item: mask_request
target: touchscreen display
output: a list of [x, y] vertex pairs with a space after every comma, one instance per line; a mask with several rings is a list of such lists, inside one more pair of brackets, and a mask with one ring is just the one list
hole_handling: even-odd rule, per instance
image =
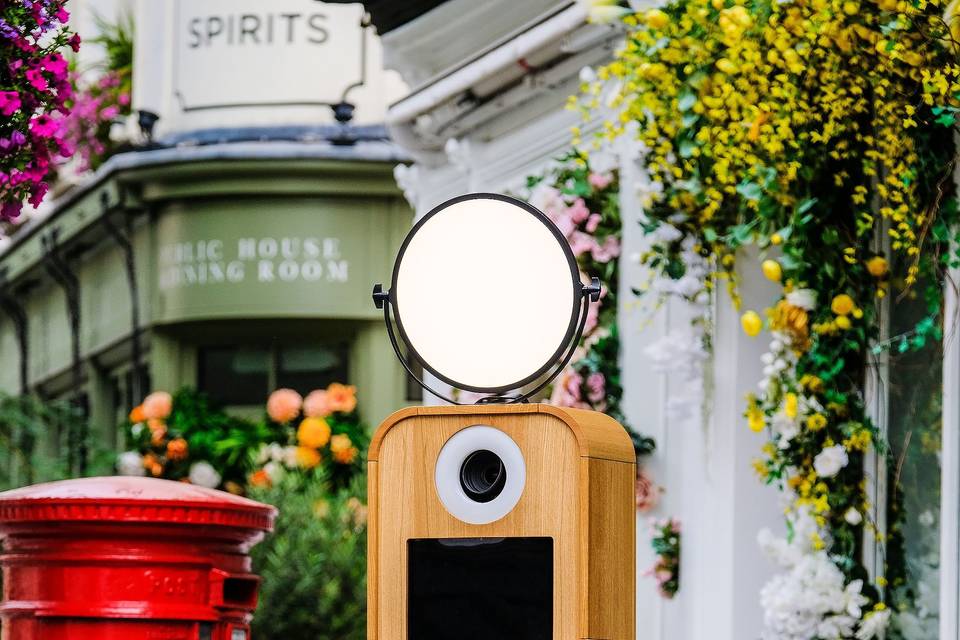
[[408, 640], [553, 640], [553, 539], [544, 537], [524, 538], [417, 539], [408, 541]]

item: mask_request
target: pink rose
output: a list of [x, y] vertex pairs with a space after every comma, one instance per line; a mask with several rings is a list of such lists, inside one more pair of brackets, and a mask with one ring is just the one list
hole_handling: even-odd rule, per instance
[[323, 418], [327, 416], [331, 413], [326, 391], [318, 389], [311, 392], [307, 395], [303, 402], [303, 412], [306, 417], [314, 417]]
[[568, 210], [568, 214], [573, 220], [575, 222], [579, 224], [585, 220], [590, 216], [590, 212], [582, 198], [577, 198]]
[[588, 182], [593, 188], [598, 190], [606, 188], [613, 180], [613, 176], [609, 174], [590, 173], [588, 177]]
[[269, 396], [266, 409], [268, 415], [274, 422], [281, 423], [289, 422], [293, 420], [299, 415], [303, 400], [299, 393], [291, 389], [282, 388], [276, 390]]
[[606, 395], [605, 390], [605, 379], [602, 373], [598, 372], [593, 372], [586, 378], [586, 384], [588, 391], [587, 398], [592, 404], [597, 404], [603, 401]]
[[592, 252], [599, 247], [594, 237], [588, 234], [578, 231], [574, 231], [569, 237], [571, 249], [575, 256], [579, 257], [581, 255], [588, 252]]
[[591, 233], [595, 232], [599, 225], [603, 217], [599, 214], [594, 213], [590, 215], [585, 225], [585, 228], [587, 232]]
[[149, 420], [153, 419], [160, 420], [164, 420], [168, 418], [172, 411], [172, 397], [170, 393], [163, 391], [155, 391], [147, 396], [142, 403], [143, 412], [145, 419]]
[[618, 240], [613, 235], [609, 235], [605, 240], [602, 246], [594, 242], [594, 246], [591, 250], [591, 255], [597, 262], [606, 263], [620, 255], [620, 245]]
[[660, 487], [655, 484], [647, 473], [644, 468], [638, 468], [636, 483], [636, 504], [638, 512], [645, 513], [653, 509], [658, 504], [660, 496]]

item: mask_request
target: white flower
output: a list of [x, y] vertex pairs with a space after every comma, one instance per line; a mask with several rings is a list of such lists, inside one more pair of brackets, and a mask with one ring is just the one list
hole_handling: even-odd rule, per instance
[[870, 640], [875, 637], [880, 637], [889, 625], [891, 613], [888, 608], [883, 610], [870, 612], [866, 614], [856, 634], [857, 640]]
[[845, 512], [844, 517], [845, 521], [851, 525], [856, 526], [862, 522], [863, 518], [861, 513], [856, 509], [851, 507]]
[[833, 445], [835, 446], [825, 447], [814, 459], [814, 468], [819, 477], [829, 478], [834, 476], [844, 467], [848, 464], [849, 459], [846, 451], [842, 445]]
[[800, 432], [799, 425], [797, 420], [789, 417], [781, 411], [774, 415], [772, 422], [773, 432], [779, 436], [779, 440], [778, 444], [779, 448], [784, 449], [788, 447], [791, 440], [797, 436]]
[[285, 466], [289, 468], [294, 468], [298, 467], [297, 452], [297, 447], [292, 445], [283, 448], [283, 458], [282, 460]]
[[143, 465], [143, 458], [137, 451], [126, 451], [118, 455], [116, 466], [119, 474], [125, 476], [144, 476], [146, 471]]
[[588, 13], [588, 18], [590, 22], [599, 23], [613, 22], [631, 13], [630, 9], [618, 6], [620, 0], [579, 0], [579, 4], [584, 7]]
[[809, 311], [814, 309], [816, 305], [817, 293], [814, 289], [799, 289], [791, 292], [786, 295], [786, 299], [788, 303], [794, 306], [802, 308]]
[[276, 461], [272, 461], [264, 465], [263, 469], [273, 484], [280, 481], [285, 471], [282, 465]]
[[922, 526], [926, 528], [932, 527], [935, 523], [935, 516], [930, 510], [926, 510], [918, 516], [918, 523]]
[[191, 483], [202, 487], [211, 488], [215, 488], [221, 483], [221, 476], [211, 464], [205, 461], [197, 461], [190, 466], [189, 473], [189, 479]]
[[584, 66], [579, 73], [579, 79], [581, 83], [592, 83], [597, 79], [597, 75], [595, 71], [592, 67], [588, 66]]

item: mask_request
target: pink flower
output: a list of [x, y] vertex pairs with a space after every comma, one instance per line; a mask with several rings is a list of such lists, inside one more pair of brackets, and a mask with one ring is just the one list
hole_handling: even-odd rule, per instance
[[599, 372], [593, 372], [586, 378], [586, 385], [588, 390], [587, 399], [594, 404], [599, 404], [604, 400], [606, 395], [605, 390], [605, 379], [603, 374]]
[[56, 11], [55, 16], [60, 23], [65, 24], [68, 22], [70, 14], [63, 8], [61, 7]]
[[172, 411], [172, 397], [170, 393], [163, 391], [155, 391], [147, 396], [141, 404], [144, 416], [147, 419], [165, 420], [169, 417]]
[[588, 183], [596, 189], [600, 190], [606, 188], [613, 180], [613, 176], [609, 174], [600, 174], [591, 172], [588, 177]]
[[66, 77], [68, 68], [68, 62], [59, 54], [53, 54], [46, 56], [43, 60], [43, 68], [53, 74], [55, 80], [59, 81]]
[[0, 91], [0, 113], [5, 116], [10, 116], [21, 107], [21, 101], [18, 92], [14, 91]]
[[600, 214], [592, 213], [585, 224], [585, 228], [587, 232], [591, 233], [595, 232], [601, 221], [602, 217]]
[[658, 504], [660, 496], [660, 487], [655, 484], [643, 468], [638, 468], [636, 483], [636, 502], [637, 510], [642, 513], [648, 512]]
[[576, 257], [588, 252], [592, 253], [595, 249], [599, 249], [596, 239], [590, 235], [579, 231], [575, 231], [567, 237], [569, 237], [571, 249]]
[[47, 114], [41, 114], [32, 119], [30, 123], [30, 130], [36, 137], [43, 138], [50, 138], [59, 130], [60, 124]]
[[78, 52], [80, 48], [81, 38], [79, 34], [74, 33], [68, 41], [67, 43], [74, 52]]
[[583, 382], [583, 378], [575, 369], [567, 368], [561, 375], [554, 387], [550, 400], [550, 404], [557, 406], [574, 407], [584, 407], [581, 397], [581, 386]]
[[22, 202], [17, 201], [15, 202], [5, 202], [0, 205], [0, 220], [12, 220], [18, 217], [22, 209]]
[[48, 183], [42, 182], [35, 186], [32, 190], [28, 202], [34, 207], [38, 207], [42, 202], [48, 190]]
[[328, 400], [326, 391], [318, 389], [311, 392], [307, 395], [303, 402], [303, 412], [306, 417], [314, 417], [323, 418], [330, 415], [331, 411]]
[[568, 215], [578, 224], [584, 221], [590, 216], [590, 212], [582, 198], [577, 198], [568, 210]]
[[591, 255], [597, 262], [606, 263], [620, 255], [620, 244], [614, 235], [609, 235], [605, 240], [602, 246], [594, 242], [594, 246], [591, 250]]
[[275, 422], [280, 423], [290, 422], [298, 416], [303, 402], [302, 398], [299, 393], [291, 389], [283, 388], [276, 390], [269, 396], [266, 407], [268, 416]]
[[31, 86], [38, 91], [46, 91], [48, 87], [48, 84], [41, 71], [37, 69], [28, 69], [25, 74], [26, 77]]
[[115, 119], [119, 114], [119, 110], [116, 105], [112, 105], [102, 109], [101, 116], [103, 120], [107, 121], [111, 121]]

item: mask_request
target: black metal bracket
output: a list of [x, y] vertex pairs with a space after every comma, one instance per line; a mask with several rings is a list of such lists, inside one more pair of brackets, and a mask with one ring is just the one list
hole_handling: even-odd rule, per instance
[[131, 218], [126, 217], [123, 230], [111, 219], [111, 213], [115, 209], [109, 205], [109, 194], [105, 190], [100, 196], [101, 212], [101, 220], [109, 234], [119, 246], [124, 255], [125, 267], [131, 306], [131, 350], [132, 372], [131, 377], [134, 402], [143, 397], [146, 390], [140, 388], [141, 379], [140, 372], [141, 355], [140, 334], [140, 305], [135, 256], [133, 241], [133, 230]]
[[[589, 285], [581, 285], [579, 295], [581, 307], [575, 332], [566, 349], [554, 368], [531, 390], [513, 395], [494, 394], [479, 399], [475, 404], [516, 404], [525, 403], [545, 388], [560, 374], [570, 361], [579, 345], [589, 312], [589, 303], [599, 301], [602, 293], [602, 288], [599, 278], [593, 276]], [[412, 369], [409, 364], [409, 358], [403, 354], [396, 336], [390, 314], [392, 299], [389, 291], [384, 291], [382, 284], [378, 283], [373, 286], [372, 299], [376, 308], [384, 310], [384, 321], [393, 350], [409, 376], [430, 394], [454, 405], [464, 405], [435, 390], [425, 383]]]

